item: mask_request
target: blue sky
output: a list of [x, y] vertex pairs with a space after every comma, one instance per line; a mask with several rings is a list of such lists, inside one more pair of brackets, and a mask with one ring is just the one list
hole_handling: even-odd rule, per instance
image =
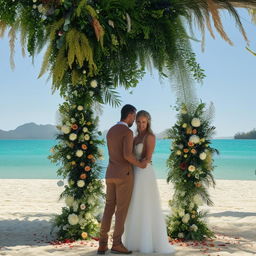
[[[205, 103], [213, 102], [216, 110], [213, 124], [217, 129], [217, 136], [231, 136], [240, 131], [248, 131], [256, 127], [256, 102], [255, 104], [256, 86], [255, 70], [256, 64], [256, 57], [245, 50], [246, 44], [234, 23], [227, 15], [224, 15], [224, 23], [225, 29], [234, 43], [234, 46], [230, 46], [217, 35], [214, 41], [207, 32], [205, 50], [202, 54], [200, 43], [193, 43], [193, 48], [197, 56], [197, 60], [205, 71], [207, 76], [202, 85], [197, 85], [197, 94]], [[0, 129], [5, 130], [11, 130], [22, 124], [29, 122], [34, 122], [38, 124], [56, 124], [56, 113], [59, 105], [62, 101], [57, 92], [53, 96], [51, 92], [51, 83], [46, 81], [47, 76], [37, 80], [37, 78], [42, 60], [42, 53], [35, 58], [35, 62], [33, 67], [30, 57], [22, 58], [18, 39], [16, 43], [16, 51], [15, 58], [16, 68], [12, 72], [9, 63], [9, 49], [7, 35], [0, 42], [0, 119]], [[174, 105], [176, 100], [174, 95], [167, 80], [160, 84], [157, 73], [154, 71], [152, 77], [148, 72], [137, 88], [132, 90], [132, 94], [124, 89], [118, 89], [124, 104], [129, 103], [135, 105], [138, 110], [145, 109], [151, 113], [153, 122], [153, 128], [155, 132], [160, 132], [167, 128], [171, 127], [176, 121], [175, 113], [169, 106]], [[119, 120], [119, 115], [120, 109], [114, 109], [109, 106], [105, 106], [103, 115], [101, 116], [100, 129], [105, 130]], [[256, 25], [251, 24], [249, 14], [244, 10], [240, 12], [244, 26], [251, 43], [251, 48], [256, 51]]]

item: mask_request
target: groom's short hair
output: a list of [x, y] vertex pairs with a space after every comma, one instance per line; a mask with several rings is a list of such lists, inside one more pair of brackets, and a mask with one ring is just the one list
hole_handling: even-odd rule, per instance
[[132, 113], [136, 112], [136, 108], [133, 106], [129, 104], [127, 104], [123, 106], [121, 110], [121, 120], [125, 120], [130, 113]]

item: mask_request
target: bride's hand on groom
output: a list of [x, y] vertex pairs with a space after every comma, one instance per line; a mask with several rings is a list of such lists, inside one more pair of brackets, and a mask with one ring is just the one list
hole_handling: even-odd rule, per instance
[[144, 167], [145, 169], [148, 163], [148, 162], [145, 158], [140, 161], [141, 166], [139, 166], [139, 167], [144, 169]]

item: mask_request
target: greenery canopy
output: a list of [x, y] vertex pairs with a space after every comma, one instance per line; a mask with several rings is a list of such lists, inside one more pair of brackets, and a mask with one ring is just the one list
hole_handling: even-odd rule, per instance
[[226, 9], [233, 17], [245, 39], [247, 38], [238, 14], [233, 5], [237, 3], [256, 5], [256, 0], [248, 1], [182, 0], [87, 0], [76, 1], [72, 0], [16, 0], [10, 1], [0, 0], [0, 35], [3, 36], [6, 29], [10, 27], [9, 31], [11, 55], [11, 64], [14, 68], [14, 46], [17, 32], [20, 31], [20, 40], [24, 54], [26, 49], [31, 56], [35, 56], [47, 43], [47, 48], [39, 77], [49, 70], [52, 77], [53, 89], [61, 89], [62, 95], [69, 84], [78, 84], [85, 85], [88, 77], [97, 77], [110, 82], [105, 87], [122, 85], [127, 88], [136, 86], [143, 75], [146, 68], [156, 68], [162, 77], [167, 75], [172, 78], [176, 78], [181, 87], [185, 86], [192, 78], [200, 82], [204, 77], [203, 71], [197, 63], [193, 52], [190, 46], [191, 37], [186, 29], [188, 24], [191, 29], [195, 24], [201, 29], [203, 42], [206, 27], [214, 37], [210, 19], [212, 19], [216, 29], [223, 39], [232, 44], [222, 25], [219, 9]]

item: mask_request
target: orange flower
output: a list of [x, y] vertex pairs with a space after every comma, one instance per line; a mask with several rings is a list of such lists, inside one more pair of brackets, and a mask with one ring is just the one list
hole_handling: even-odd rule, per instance
[[70, 127], [74, 130], [77, 130], [78, 129], [78, 125], [76, 124], [74, 124]]
[[201, 183], [197, 182], [199, 183], [195, 183], [196, 188], [197, 187], [201, 187], [202, 186]]
[[196, 128], [195, 130], [194, 128], [192, 131], [193, 134], [196, 134], [197, 132]]
[[72, 160], [71, 165], [76, 165], [76, 163], [77, 162], [73, 161]]
[[87, 175], [84, 173], [80, 175], [80, 179], [86, 179]]
[[81, 145], [82, 149], [86, 150], [88, 148], [87, 145], [83, 144], [82, 143], [82, 147]]
[[84, 240], [85, 239], [88, 237], [88, 234], [85, 232], [82, 232], [81, 236]]
[[83, 169], [86, 171], [90, 171], [91, 169], [91, 167], [89, 166], [87, 166]]
[[188, 146], [193, 147], [194, 145], [194, 143], [190, 141], [188, 142]]
[[188, 153], [190, 151], [186, 148], [182, 151], [184, 151], [184, 153]]
[[94, 158], [90, 160], [93, 162], [94, 164], [96, 161]]
[[80, 164], [81, 167], [84, 167], [85, 165], [84, 161], [83, 163], [82, 161]]
[[194, 154], [198, 153], [197, 152], [195, 149], [191, 149], [191, 153]]
[[89, 159], [93, 159], [95, 157], [91, 154], [86, 157]]

